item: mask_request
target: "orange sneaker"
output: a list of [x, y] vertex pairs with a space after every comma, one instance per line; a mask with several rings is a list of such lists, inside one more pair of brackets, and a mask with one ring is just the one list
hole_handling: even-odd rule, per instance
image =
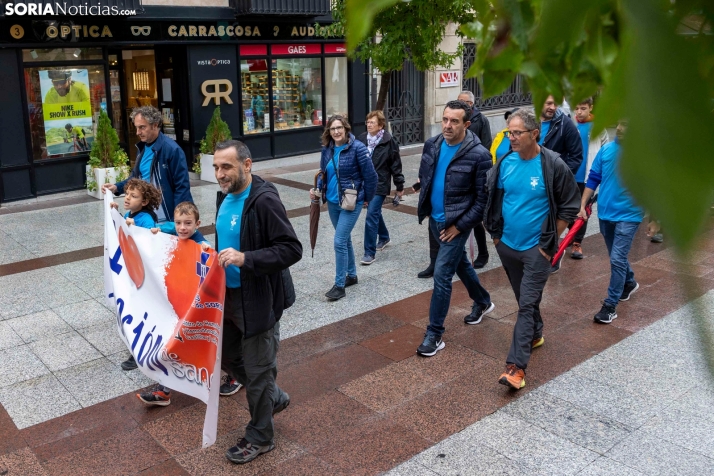
[[506, 366], [506, 370], [500, 377], [499, 382], [500, 384], [509, 386], [516, 390], [520, 390], [522, 388], [526, 386], [525, 379], [525, 371], [519, 368], [514, 364], [509, 364]]
[[532, 341], [532, 349], [538, 348], [544, 344], [544, 337], [540, 336], [542, 337], [536, 338]]

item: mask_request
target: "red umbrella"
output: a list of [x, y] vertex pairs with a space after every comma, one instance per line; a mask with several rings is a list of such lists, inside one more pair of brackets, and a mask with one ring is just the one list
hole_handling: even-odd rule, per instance
[[312, 251], [312, 257], [314, 257], [314, 248], [315, 248], [319, 225], [321, 201], [321, 195], [318, 188], [318, 178], [324, 174], [320, 171], [318, 171], [315, 176], [314, 183], [314, 187], [313, 191], [316, 196], [316, 200], [311, 200], [310, 211], [309, 233], [310, 237], [310, 243]]
[[[571, 245], [574, 240], [574, 238], [584, 224], [586, 220], [579, 216], [575, 221], [562, 241], [557, 252], [552, 259], [552, 266], [556, 265], [562, 257], [566, 249]], [[588, 218], [591, 216], [593, 204], [597, 201], [597, 194], [594, 194], [585, 206], [585, 210]]]

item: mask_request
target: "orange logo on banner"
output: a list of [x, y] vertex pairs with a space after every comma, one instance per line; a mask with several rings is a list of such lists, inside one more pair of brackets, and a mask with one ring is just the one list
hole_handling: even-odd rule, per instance
[[137, 245], [131, 236], [126, 236], [121, 228], [119, 230], [119, 243], [124, 259], [128, 274], [138, 290], [144, 283], [145, 273], [143, 264]]
[[168, 299], [179, 318], [174, 334], [167, 344], [165, 349], [167, 354], [179, 364], [183, 365], [184, 371], [196, 381], [207, 385], [216, 358], [222, 320], [222, 310], [225, 294], [225, 277], [223, 268], [216, 264], [216, 252], [204, 253], [200, 245], [190, 240], [178, 240], [176, 247], [171, 253], [165, 276]]

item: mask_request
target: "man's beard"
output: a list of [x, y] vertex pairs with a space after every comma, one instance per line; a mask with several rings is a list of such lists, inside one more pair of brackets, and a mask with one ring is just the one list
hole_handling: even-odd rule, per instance
[[239, 175], [237, 179], [231, 181], [229, 186], [225, 193], [230, 194], [235, 193], [244, 188], [247, 183], [247, 177], [243, 169], [239, 169]]

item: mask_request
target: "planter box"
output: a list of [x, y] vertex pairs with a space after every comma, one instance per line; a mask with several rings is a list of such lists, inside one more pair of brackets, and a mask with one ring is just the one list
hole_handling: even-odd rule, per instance
[[208, 182], [217, 183], [213, 167], [213, 155], [205, 154], [200, 154], [200, 158], [201, 170], [200, 179]]
[[[97, 199], [103, 199], [103, 195], [101, 191], [102, 185], [106, 183], [116, 183], [116, 168], [94, 168], [94, 178], [97, 185], [97, 190], [93, 191], [87, 190], [88, 195], [92, 196]], [[90, 167], [88, 164], [86, 167], [87, 175], [90, 171]]]

